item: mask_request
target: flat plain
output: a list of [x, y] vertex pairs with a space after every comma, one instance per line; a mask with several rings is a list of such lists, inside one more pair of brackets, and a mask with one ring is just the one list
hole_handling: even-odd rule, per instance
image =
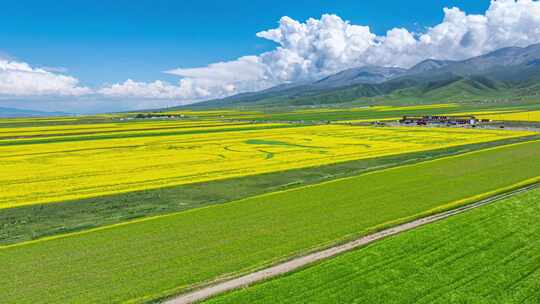
[[[45, 128], [34, 127], [0, 130], [8, 138], [0, 141], [0, 163], [4, 173], [0, 178], [3, 193], [0, 197], [0, 208], [78, 199], [199, 182], [323, 165], [333, 163], [449, 147], [460, 145], [498, 140], [535, 134], [530, 132], [439, 128], [384, 128], [329, 125], [307, 126], [280, 124], [259, 124], [202, 122], [198, 125], [191, 122], [144, 122], [96, 125], [56, 126]], [[14, 138], [14, 132], [21, 134], [23, 138]], [[44, 132], [47, 136], [36, 135]]]
[[540, 241], [537, 236], [540, 232], [540, 188], [476, 210], [401, 234], [294, 273], [206, 301], [209, 304], [242, 303], [532, 303], [540, 303]]
[[0, 245], [6, 245], [24, 241], [38, 239], [43, 237], [84, 230], [118, 223], [139, 218], [160, 215], [234, 201], [252, 196], [305, 186], [397, 166], [408, 165], [425, 161], [494, 147], [540, 139], [540, 134], [529, 136], [511, 138], [436, 149], [348, 161], [313, 167], [293, 169], [268, 173], [166, 187], [101, 196], [83, 199], [78, 199], [46, 204], [36, 204], [0, 209]]
[[4, 247], [0, 248], [0, 260], [5, 274], [0, 279], [0, 301], [23, 303], [82, 302], [143, 302], [181, 292], [198, 284], [260, 268], [282, 260], [366, 234], [373, 231], [427, 214], [455, 207], [504, 190], [538, 180], [540, 149], [540, 142], [536, 141], [485, 150], [366, 174], [359, 176], [238, 201], [145, 220]]
[[486, 115], [480, 115], [481, 118], [484, 118], [499, 121], [517, 121], [536, 122], [540, 122], [540, 111], [517, 111], [519, 112], [499, 113], [494, 113]]

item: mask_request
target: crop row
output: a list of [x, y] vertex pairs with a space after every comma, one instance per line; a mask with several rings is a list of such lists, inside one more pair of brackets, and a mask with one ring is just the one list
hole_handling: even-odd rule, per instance
[[184, 291], [191, 286], [223, 277], [245, 272], [325, 246], [357, 237], [381, 228], [437, 211], [453, 207], [528, 181], [538, 180], [540, 169], [540, 142], [536, 141], [475, 152], [362, 175], [354, 177], [238, 201], [120, 225], [0, 248], [0, 303], [50, 303], [83, 302], [90, 303], [143, 302], [154, 298]]
[[478, 130], [431, 128], [381, 128], [328, 125], [319, 126], [297, 127], [264, 124], [259, 127], [251, 126], [236, 126], [226, 130], [221, 127], [212, 127], [154, 132], [127, 132], [117, 135], [99, 135], [76, 138], [31, 139], [23, 142], [15, 141], [10, 146], [0, 141], [0, 163], [3, 173], [0, 177], [2, 188], [0, 195], [0, 208], [84, 198], [191, 183], [316, 166], [358, 159], [362, 159], [504, 139], [532, 134], [528, 132], [512, 132], [493, 130]]
[[209, 300], [207, 304], [246, 303], [398, 303], [540, 303], [540, 271], [540, 212], [540, 189], [473, 210], [473, 211], [390, 238], [289, 275]]

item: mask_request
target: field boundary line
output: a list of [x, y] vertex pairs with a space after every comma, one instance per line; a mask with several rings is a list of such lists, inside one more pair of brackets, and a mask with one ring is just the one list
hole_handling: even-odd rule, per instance
[[502, 200], [540, 187], [540, 182], [536, 182], [513, 190], [488, 197], [473, 203], [397, 225], [362, 237], [346, 243], [315, 252], [257, 271], [235, 278], [224, 281], [165, 300], [161, 303], [168, 304], [189, 304], [198, 302], [223, 293], [245, 287], [295, 271], [324, 260], [334, 257], [338, 255], [370, 244], [379, 240], [405, 232], [432, 223]]
[[[0, 203], [0, 209], [8, 209], [27, 206], [36, 206], [70, 201], [80, 199], [89, 199], [103, 196], [127, 193], [135, 191], [153, 190], [162, 188], [164, 185], [150, 186], [144, 189], [126, 189], [118, 191], [111, 190], [103, 192], [97, 196], [88, 194], [83, 195], [77, 198], [71, 198], [67, 197], [60, 201], [52, 198], [44, 200], [40, 202], [11, 203]], [[449, 158], [458, 157], [490, 150], [524, 144], [540, 142], [539, 138], [521, 142], [513, 143], [450, 155], [424, 160], [418, 163], [408, 164], [361, 173], [363, 175], [373, 174], [379, 172], [428, 163]], [[418, 147], [405, 152], [408, 153], [416, 153], [434, 151], [434, 150], [455, 148], [475, 144], [484, 144], [496, 142], [499, 140], [507, 140], [523, 138], [538, 135], [538, 132], [526, 131], [502, 131], [509, 133], [515, 133], [510, 136], [498, 139], [458, 144], [459, 145], [445, 144], [435, 149], [429, 148]], [[315, 164], [293, 168], [289, 169], [306, 169], [328, 165], [335, 165], [351, 161], [372, 159], [378, 157], [387, 157], [399, 155], [403, 153], [391, 153], [380, 154], [376, 156], [353, 158], [349, 159], [345, 158], [334, 162]], [[191, 184], [203, 182], [208, 182], [261, 174], [280, 172], [285, 170], [277, 170], [275, 171], [262, 171], [255, 174], [241, 175], [233, 174], [229, 176], [214, 179], [200, 180], [195, 182], [175, 183], [171, 183], [165, 187], [171, 187]], [[355, 178], [360, 175], [355, 175], [331, 180], [309, 185], [305, 185], [297, 188], [281, 190], [257, 195], [258, 196], [270, 195], [276, 193], [291, 191], [304, 188]], [[288, 127], [276, 127], [253, 130], [244, 130], [244, 132], [254, 132], [271, 129], [282, 128], [295, 128], [296, 126]], [[240, 200], [248, 199], [254, 197], [248, 197]], [[0, 141], [0, 148], [3, 146]], [[309, 126], [299, 126], [302, 127], [311, 127]], [[127, 223], [136, 223], [134, 221]], [[365, 128], [373, 128], [371, 127], [362, 127]], [[471, 132], [476, 132], [476, 129]], [[481, 132], [488, 132], [484, 130]]]
[[[275, 194], [291, 192], [327, 184], [336, 183], [341, 181], [353, 179], [362, 176], [377, 174], [389, 171], [419, 166], [427, 163], [431, 163], [460, 157], [464, 157], [468, 155], [494, 150], [508, 148], [515, 146], [536, 143], [540, 143], [539, 138], [529, 141], [507, 144], [458, 154], [445, 156], [438, 158], [421, 161], [417, 163], [400, 165], [393, 167], [361, 173], [357, 175], [349, 176], [321, 182], [314, 184], [306, 185], [295, 188], [280, 190], [248, 197], [228, 202], [225, 204], [233, 204], [240, 203], [247, 200], [275, 195]], [[141, 218], [86, 230], [51, 236], [3, 246], [0, 246], [0, 250], [16, 247], [30, 245], [37, 243], [76, 236], [115, 228], [169, 217], [176, 216], [180, 214], [188, 214], [200, 210], [210, 208], [215, 208], [223, 205], [222, 203], [217, 205], [211, 205], [198, 208]], [[509, 188], [513, 188], [527, 181], [533, 180], [539, 177], [521, 181], [520, 183], [508, 186]], [[491, 192], [501, 191], [501, 189], [496, 189]], [[464, 200], [471, 199], [475, 199], [474, 198], [465, 198]], [[456, 202], [450, 202], [452, 205]], [[479, 195], [487, 195], [485, 193]]]

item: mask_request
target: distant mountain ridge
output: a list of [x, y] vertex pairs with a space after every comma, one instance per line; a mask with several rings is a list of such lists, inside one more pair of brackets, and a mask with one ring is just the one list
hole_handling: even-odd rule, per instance
[[364, 66], [366, 67], [353, 68], [342, 71], [319, 80], [312, 83], [313, 86], [330, 88], [337, 87], [341, 87], [351, 85], [364, 83], [369, 84], [380, 83], [408, 73], [406, 69], [389, 67], [369, 66]]
[[0, 118], [5, 118], [28, 117], [38, 117], [55, 116], [68, 115], [70, 114], [59, 112], [48, 112], [31, 110], [14, 108], [0, 107]]
[[191, 106], [198, 107], [217, 107], [241, 105], [303, 105], [336, 103], [352, 101], [364, 98], [375, 99], [414, 99], [430, 101], [458, 101], [462, 99], [517, 98], [525, 96], [535, 96], [540, 94], [540, 43], [526, 47], [512, 47], [504, 48], [479, 56], [460, 61], [426, 59], [409, 69], [369, 66], [348, 69], [313, 82], [294, 83], [281, 85], [258, 92], [244, 93], [221, 99], [202, 102]]
[[441, 68], [450, 64], [454, 63], [454, 61], [444, 60], [426, 59], [407, 70], [406, 74], [417, 74], [422, 73]]

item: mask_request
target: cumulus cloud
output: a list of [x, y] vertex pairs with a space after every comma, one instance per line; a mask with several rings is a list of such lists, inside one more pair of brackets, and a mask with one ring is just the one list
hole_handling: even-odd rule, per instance
[[444, 20], [435, 26], [428, 28], [422, 33], [415, 33], [403, 28], [393, 28], [384, 35], [378, 36], [371, 32], [369, 27], [352, 24], [335, 15], [323, 15], [320, 20], [309, 19], [303, 24], [286, 16], [282, 18], [277, 28], [258, 33], [256, 36], [274, 41], [278, 44], [276, 50], [260, 55], [261, 60], [268, 68], [269, 73], [266, 77], [275, 81], [293, 81], [300, 78], [317, 78], [353, 66], [375, 65], [401, 67], [409, 67], [428, 58], [457, 60], [479, 55], [500, 48], [510, 46], [525, 46], [540, 42], [540, 2], [531, 0], [494, 0], [484, 15], [467, 14], [458, 8], [444, 8]]
[[115, 97], [133, 97], [151, 99], [156, 99], [175, 98], [181, 95], [181, 91], [179, 87], [170, 84], [159, 80], [151, 83], [137, 82], [130, 79], [121, 84], [116, 84], [103, 88], [98, 92], [106, 96]]
[[256, 33], [257, 37], [272, 41], [276, 44], [275, 48], [262, 54], [241, 57], [232, 61], [214, 63], [204, 67], [172, 69], [164, 72], [181, 77], [176, 84], [162, 81], [138, 82], [130, 79], [124, 82], [104, 86], [94, 92], [78, 85], [77, 79], [51, 70], [32, 68], [24, 63], [0, 61], [0, 94], [42, 94], [79, 95], [93, 93], [106, 97], [119, 99], [170, 100], [183, 103], [226, 96], [242, 92], [259, 90], [283, 83], [317, 79], [348, 68], [369, 65], [409, 67], [427, 58], [454, 60], [464, 59], [508, 46], [524, 46], [540, 42], [540, 0], [492, 0], [485, 14], [468, 14], [457, 7], [444, 9], [444, 18], [440, 23], [421, 32], [412, 32], [404, 28], [394, 28], [381, 35], [374, 34], [368, 26], [353, 24], [335, 15], [324, 15], [319, 19], [311, 18], [302, 22], [285, 16], [280, 19], [277, 27]]
[[276, 50], [261, 54], [259, 59], [267, 66], [268, 78], [278, 82], [317, 77], [321, 74], [329, 74], [350, 67], [350, 64], [359, 59], [360, 55], [364, 53], [375, 45], [377, 36], [370, 32], [369, 27], [350, 24], [335, 15], [323, 15], [320, 20], [308, 19], [305, 23], [301, 23], [288, 17], [281, 18], [278, 28], [257, 33], [258, 37], [274, 41], [279, 45]]
[[23, 62], [11, 61], [0, 58], [0, 95], [11, 96], [78, 96], [91, 93], [91, 89], [79, 85], [79, 81], [73, 77], [48, 71], [42, 68], [33, 68], [28, 64]]
[[[113, 97], [137, 97], [151, 99], [159, 98], [180, 99], [178, 100], [189, 99], [196, 100], [230, 95], [238, 91], [261, 89], [266, 87], [272, 84], [265, 81], [265, 66], [260, 62], [260, 58], [256, 56], [246, 56], [234, 61], [215, 63], [206, 67], [196, 68], [179, 68], [164, 72], [166, 73], [182, 77], [178, 84], [174, 85], [163, 81], [148, 82], [138, 82], [130, 80], [120, 84], [116, 84], [103, 88], [99, 91], [102, 95]], [[255, 83], [250, 82], [257, 79]]]
[[[245, 56], [233, 61], [221, 62], [198, 68], [178, 68], [165, 72], [184, 78], [176, 85], [157, 83], [138, 83], [139, 91], [145, 96], [198, 100], [225, 96], [241, 92], [258, 90], [282, 83], [316, 79], [348, 68], [369, 65], [400, 67], [409, 67], [428, 58], [437, 59], [458, 60], [480, 55], [499, 48], [511, 46], [524, 46], [540, 42], [540, 1], [532, 0], [493, 0], [484, 15], [468, 14], [456, 7], [444, 9], [444, 18], [441, 23], [427, 29], [421, 33], [415, 33], [403, 28], [393, 28], [383, 35], [373, 34], [368, 26], [352, 24], [336, 15], [324, 15], [319, 19], [310, 18], [303, 23], [285, 16], [280, 19], [278, 27], [257, 33], [258, 37], [276, 42], [277, 46], [274, 50], [255, 56]], [[137, 96], [130, 81], [101, 90], [105, 92], [126, 92], [126, 96]]]

